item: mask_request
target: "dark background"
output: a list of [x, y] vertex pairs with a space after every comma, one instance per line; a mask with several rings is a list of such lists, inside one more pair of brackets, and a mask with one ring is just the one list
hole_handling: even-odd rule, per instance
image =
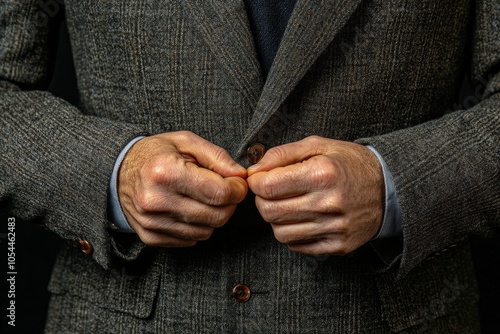
[[[1, 318], [0, 333], [42, 333], [45, 322], [49, 294], [46, 287], [49, 279], [52, 266], [59, 248], [63, 241], [53, 233], [42, 228], [40, 224], [24, 222], [16, 217], [16, 265], [17, 269], [16, 286], [16, 328], [8, 327], [5, 310]], [[500, 333], [500, 235], [490, 239], [473, 239], [473, 247], [478, 280], [481, 295], [479, 303], [482, 320], [483, 333]], [[50, 40], [51, 49], [56, 57], [50, 82], [48, 82], [48, 89], [58, 96], [78, 106], [78, 95], [68, 36], [64, 21], [64, 13], [59, 13], [49, 20], [53, 30], [60, 32], [52, 35], [60, 37]], [[0, 244], [2, 276], [1, 293], [3, 297], [2, 309], [7, 310], [7, 300], [6, 295], [8, 290], [6, 286], [7, 258], [7, 245], [6, 238], [8, 213], [6, 209], [0, 206], [0, 219], [2, 228], [0, 232]], [[457, 103], [469, 107], [476, 92], [466, 77]]]

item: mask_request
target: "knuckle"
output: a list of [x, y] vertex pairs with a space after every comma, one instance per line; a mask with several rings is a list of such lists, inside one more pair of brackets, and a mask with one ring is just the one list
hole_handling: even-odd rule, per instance
[[310, 147], [319, 147], [323, 146], [325, 142], [323, 138], [321, 136], [313, 135], [312, 136], [306, 137], [303, 141], [304, 144]]
[[268, 178], [265, 178], [261, 181], [260, 190], [264, 198], [270, 199], [274, 198], [276, 193], [275, 183], [272, 178], [266, 177]]
[[198, 240], [198, 234], [196, 230], [186, 229], [181, 229], [177, 231], [172, 232], [174, 233], [172, 234], [183, 240], [189, 241], [193, 241]]
[[197, 239], [198, 240], [202, 241], [204, 240], [208, 240], [211, 236], [213, 233], [214, 228], [208, 228], [210, 229], [205, 229], [198, 234]]
[[156, 163], [149, 167], [149, 170], [147, 171], [149, 180], [154, 184], [160, 184], [164, 182], [166, 176], [170, 173], [168, 173], [166, 165]]
[[228, 185], [223, 185], [216, 188], [210, 200], [209, 201], [209, 205], [218, 206], [224, 205], [228, 203], [230, 201], [231, 195], [231, 191]]
[[287, 244], [293, 241], [292, 235], [291, 237], [290, 234], [286, 233], [284, 233], [278, 229], [275, 229], [274, 232], [275, 239], [279, 242], [283, 244]]
[[337, 177], [338, 173], [336, 166], [326, 157], [322, 156], [318, 156], [316, 165], [313, 172], [310, 177], [312, 182], [317, 185], [323, 188], [327, 187], [332, 184], [336, 177]]
[[220, 228], [226, 223], [230, 216], [232, 212], [227, 212], [227, 210], [217, 209], [209, 209], [211, 210], [195, 213], [193, 214], [190, 220], [192, 222], [201, 224], [201, 225], [213, 228]]
[[259, 211], [262, 217], [266, 222], [270, 223], [274, 223], [276, 219], [274, 212], [268, 208], [268, 205], [264, 203], [259, 207]]
[[281, 146], [271, 147], [266, 153], [266, 156], [272, 159], [272, 160], [276, 159], [277, 161], [281, 161], [285, 159], [287, 155], [287, 151]]
[[213, 226], [217, 228], [219, 228], [225, 225], [232, 215], [234, 211], [235, 207], [236, 206], [231, 206], [231, 207], [220, 210], [219, 211], [215, 213]]
[[172, 166], [174, 166], [176, 161], [172, 157], [164, 155], [160, 155], [152, 158], [151, 159], [148, 164], [146, 164], [141, 172], [143, 178], [150, 184], [157, 185], [161, 184], [170, 183], [174, 179], [177, 174], [172, 172]]
[[213, 221], [215, 222], [211, 222], [210, 226], [214, 228], [220, 228], [225, 225], [225, 222], [223, 221]]
[[265, 221], [269, 223], [273, 223], [277, 222], [278, 218], [283, 216], [284, 211], [277, 209], [272, 201], [269, 201], [263, 200], [259, 197], [257, 197], [256, 200], [256, 205], [259, 212], [262, 217]]
[[273, 223], [274, 222], [272, 218], [270, 213], [268, 211], [262, 210], [260, 213], [261, 215], [264, 220], [265, 221], [269, 223]]
[[229, 158], [229, 154], [224, 148], [217, 146], [214, 145], [214, 149], [213, 154], [216, 161], [219, 161], [227, 159], [228, 156]]
[[287, 239], [285, 236], [278, 232], [274, 232], [275, 239], [279, 242], [283, 244], [286, 244], [288, 240]]
[[184, 130], [185, 131], [179, 131], [176, 133], [177, 139], [183, 142], [190, 142], [192, 139], [194, 135], [194, 133], [193, 132]]
[[235, 206], [231, 206], [230, 208], [227, 208], [223, 210], [219, 213], [218, 220], [222, 222], [222, 224], [224, 224], [229, 220], [233, 213], [235, 208]]
[[139, 230], [138, 235], [141, 240], [145, 245], [155, 247], [162, 246], [163, 244], [160, 238], [158, 238], [158, 236], [152, 233], [145, 231], [140, 231]]
[[217, 215], [211, 220], [210, 225], [212, 227], [216, 228], [220, 228], [226, 224], [227, 220], [224, 215], [223, 217], [221, 214]]
[[138, 213], [143, 214], [153, 211], [156, 206], [156, 196], [150, 191], [142, 191], [136, 195], [135, 205]]
[[158, 228], [158, 224], [157, 221], [152, 218], [148, 218], [141, 221], [140, 224], [141, 225], [143, 229], [150, 230], [150, 231], [154, 230]]

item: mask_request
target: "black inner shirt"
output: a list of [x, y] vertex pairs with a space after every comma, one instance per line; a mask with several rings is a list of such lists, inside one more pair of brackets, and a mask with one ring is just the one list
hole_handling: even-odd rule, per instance
[[244, 0], [247, 10], [255, 42], [257, 54], [265, 77], [267, 76], [277, 52], [287, 24], [295, 5], [296, 0]]

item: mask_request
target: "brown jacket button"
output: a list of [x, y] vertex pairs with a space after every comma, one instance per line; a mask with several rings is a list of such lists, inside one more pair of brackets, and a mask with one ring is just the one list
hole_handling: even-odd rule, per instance
[[260, 161], [264, 155], [266, 151], [265, 147], [261, 144], [257, 143], [252, 145], [248, 148], [247, 155], [247, 160], [253, 164], [254, 164]]
[[251, 295], [251, 291], [249, 287], [244, 284], [239, 284], [235, 285], [232, 291], [233, 296], [238, 302], [242, 303], [246, 302], [250, 299]]
[[90, 242], [86, 240], [82, 239], [77, 239], [76, 242], [78, 248], [84, 253], [88, 255], [92, 254], [93, 250], [93, 248]]

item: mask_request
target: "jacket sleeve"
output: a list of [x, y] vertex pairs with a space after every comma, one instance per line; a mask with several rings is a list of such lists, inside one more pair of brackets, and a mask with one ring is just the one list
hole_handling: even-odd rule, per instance
[[468, 98], [480, 100], [478, 104], [470, 109], [451, 112], [441, 118], [418, 126], [371, 138], [362, 139], [357, 142], [372, 145], [381, 153], [393, 174], [403, 217], [404, 248], [401, 257], [394, 262], [399, 263], [398, 272], [400, 278], [428, 257], [465, 240], [472, 235], [488, 236], [500, 231], [500, 4], [496, 1], [477, 1], [475, 29], [473, 40], [472, 73], [476, 95]]
[[80, 110], [45, 91], [35, 90], [47, 79], [49, 62], [47, 46], [49, 18], [36, 1], [3, 0], [0, 5], [0, 202], [8, 207], [10, 213], [26, 220], [41, 219], [47, 228], [70, 241], [78, 239], [88, 240], [93, 248], [92, 257], [105, 268], [109, 267], [114, 254], [130, 260], [130, 254], [121, 253], [108, 232], [107, 205], [107, 188], [115, 159], [127, 142], [145, 131], [142, 126], [117, 122], [83, 114]]

